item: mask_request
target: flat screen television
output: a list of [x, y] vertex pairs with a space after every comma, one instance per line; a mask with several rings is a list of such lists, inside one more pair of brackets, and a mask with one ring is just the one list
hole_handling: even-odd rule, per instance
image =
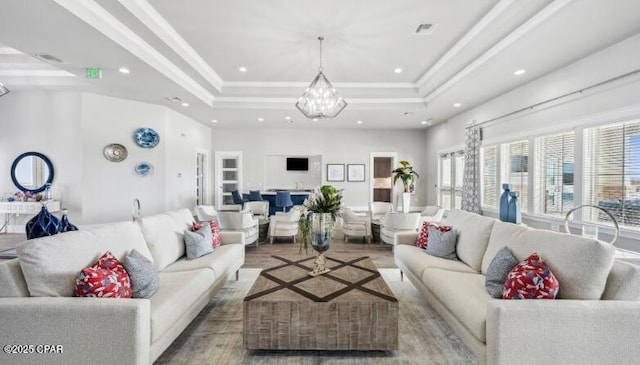
[[309, 158], [300, 158], [288, 157], [286, 160], [286, 170], [289, 171], [308, 171], [309, 162]]

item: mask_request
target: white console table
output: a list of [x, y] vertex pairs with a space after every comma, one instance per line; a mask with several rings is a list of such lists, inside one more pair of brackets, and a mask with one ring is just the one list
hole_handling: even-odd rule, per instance
[[[10, 202], [4, 201], [0, 203], [0, 213], [4, 213], [4, 225], [0, 228], [0, 232], [5, 231], [3, 232], [7, 233], [9, 223], [17, 216], [23, 214], [27, 214], [34, 215], [40, 212], [43, 203], [34, 201], [24, 202], [18, 201]], [[50, 200], [46, 202], [47, 209], [52, 213], [60, 211], [61, 207], [60, 201], [54, 200]]]

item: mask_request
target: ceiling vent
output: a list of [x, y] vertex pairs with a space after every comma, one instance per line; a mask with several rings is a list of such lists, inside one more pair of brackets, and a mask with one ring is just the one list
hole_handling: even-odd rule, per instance
[[63, 61], [49, 54], [41, 53], [39, 54], [33, 54], [33, 57], [45, 62], [49, 62], [62, 63]]
[[182, 102], [182, 99], [181, 98], [177, 96], [172, 96], [174, 97], [166, 97], [167, 100], [174, 102]]
[[414, 32], [414, 34], [421, 35], [431, 35], [435, 29], [437, 25], [437, 24], [426, 23], [422, 23], [417, 26]]

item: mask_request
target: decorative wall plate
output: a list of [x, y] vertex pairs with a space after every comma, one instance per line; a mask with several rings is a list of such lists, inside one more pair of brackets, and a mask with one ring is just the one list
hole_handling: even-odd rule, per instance
[[153, 175], [154, 169], [153, 165], [147, 162], [140, 162], [142, 163], [138, 163], [135, 167], [135, 172], [138, 176], [143, 177], [145, 177]]
[[127, 158], [128, 154], [126, 147], [120, 144], [115, 143], [109, 144], [103, 148], [103, 154], [107, 160], [114, 162], [119, 162], [123, 161]]
[[143, 148], [153, 148], [159, 144], [160, 138], [158, 133], [154, 129], [150, 128], [139, 128], [135, 134], [135, 140], [138, 145]]

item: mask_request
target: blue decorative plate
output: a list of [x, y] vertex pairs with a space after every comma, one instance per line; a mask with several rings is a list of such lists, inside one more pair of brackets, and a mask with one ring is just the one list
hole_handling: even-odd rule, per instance
[[150, 128], [141, 128], [136, 131], [135, 136], [136, 143], [143, 148], [153, 148], [159, 144], [160, 138], [158, 133], [154, 129]]
[[137, 175], [143, 177], [150, 176], [152, 175], [154, 171], [154, 166], [147, 162], [141, 162], [135, 166], [135, 171]]

